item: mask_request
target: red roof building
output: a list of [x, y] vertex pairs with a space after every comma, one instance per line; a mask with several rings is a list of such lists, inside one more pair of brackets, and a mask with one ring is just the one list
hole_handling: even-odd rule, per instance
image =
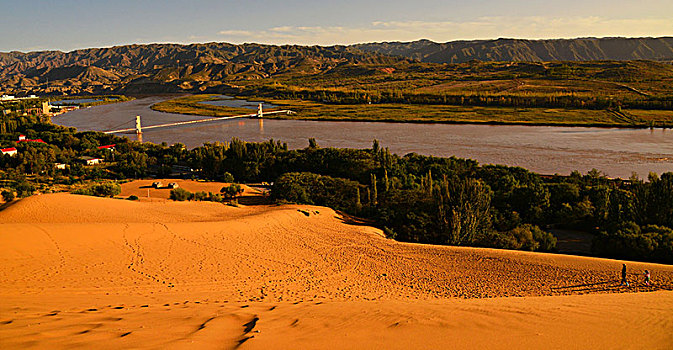
[[109, 144], [111, 145], [107, 145], [96, 147], [99, 149], [107, 149], [114, 150], [114, 146], [115, 148], [116, 144]]
[[29, 142], [46, 143], [41, 139], [19, 139], [18, 143], [19, 142]]
[[4, 156], [4, 154], [8, 154], [8, 155], [12, 156], [16, 154], [17, 154], [17, 149], [13, 147], [9, 147], [11, 148], [6, 148], [0, 149], [0, 151]]

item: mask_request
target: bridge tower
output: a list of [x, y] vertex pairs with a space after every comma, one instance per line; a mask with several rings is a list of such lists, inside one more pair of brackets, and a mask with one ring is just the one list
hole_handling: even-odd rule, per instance
[[141, 117], [139, 116], [140, 115], [136, 116], [136, 133], [137, 135], [141, 135], [142, 133], [141, 121]]
[[262, 118], [263, 116], [263, 114], [262, 103], [259, 103], [258, 108], [257, 114], [257, 118]]

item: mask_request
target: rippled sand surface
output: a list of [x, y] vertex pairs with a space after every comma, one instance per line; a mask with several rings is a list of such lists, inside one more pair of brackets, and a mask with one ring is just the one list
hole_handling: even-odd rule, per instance
[[[295, 348], [416, 348], [449, 347], [472, 348], [669, 348], [673, 342], [670, 331], [673, 320], [673, 266], [628, 262], [633, 286], [628, 289], [617, 284], [622, 261], [561, 255], [398, 243], [383, 237], [378, 229], [364, 226], [323, 207], [284, 205], [226, 206], [214, 203], [147, 200], [137, 202], [62, 194], [51, 194], [25, 198], [0, 212], [0, 347], [5, 348]], [[653, 286], [644, 286], [638, 279], [642, 269], [652, 270]]]

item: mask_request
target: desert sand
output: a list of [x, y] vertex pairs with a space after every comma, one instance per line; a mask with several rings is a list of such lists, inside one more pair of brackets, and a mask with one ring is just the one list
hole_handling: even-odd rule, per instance
[[[235, 207], [207, 202], [132, 201], [57, 193], [35, 196], [17, 201], [0, 211], [0, 348], [282, 348], [475, 348], [603, 348], [664, 349], [673, 347], [673, 266], [628, 262], [632, 287], [619, 287], [619, 271], [623, 261], [553, 254], [399, 243], [383, 237], [380, 230], [351, 221], [328, 208], [302, 205], [260, 205]], [[640, 275], [645, 268], [652, 271], [653, 286], [644, 286]], [[123, 195], [144, 185], [133, 182]]]

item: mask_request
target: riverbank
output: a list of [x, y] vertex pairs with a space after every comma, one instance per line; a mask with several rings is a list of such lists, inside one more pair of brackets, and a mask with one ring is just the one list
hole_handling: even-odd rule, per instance
[[[415, 123], [472, 124], [501, 125], [558, 126], [638, 128], [673, 128], [673, 111], [657, 110], [602, 110], [551, 108], [527, 108], [402, 104], [387, 103], [383, 104], [327, 104], [303, 100], [285, 100], [253, 97], [295, 112], [289, 115], [282, 114], [265, 116], [266, 119], [332, 121], [349, 121]], [[217, 100], [221, 95], [208, 94], [186, 96], [157, 103], [151, 106], [152, 110], [170, 113], [210, 116], [223, 116], [250, 113], [251, 109], [209, 105], [201, 102]]]
[[[90, 107], [108, 104], [131, 101], [136, 99], [135, 97], [123, 95], [84, 95], [82, 96], [64, 96], [50, 97], [47, 99], [51, 102], [64, 102], [69, 100], [73, 101], [72, 105], [76, 105], [82, 108]], [[60, 105], [71, 105], [68, 103], [63, 103]], [[89, 102], [81, 102], [83, 101], [91, 101]]]
[[[443, 157], [455, 157], [475, 159], [482, 164], [500, 164], [522, 167], [541, 174], [568, 174], [576, 170], [584, 174], [595, 167], [611, 177], [629, 178], [634, 171], [642, 177], [651, 172], [662, 173], [672, 171], [673, 145], [667, 129], [599, 128], [554, 126], [536, 126], [430, 123], [393, 123], [260, 119], [241, 118], [236, 120], [193, 124], [178, 127], [149, 129], [142, 135], [145, 142], [174, 144], [180, 142], [188, 148], [198, 147], [207, 142], [230, 142], [233, 137], [250, 142], [265, 142], [270, 139], [281, 140], [292, 150], [306, 147], [308, 138], [315, 138], [320, 147], [353, 148], [370, 148], [374, 139], [394, 153], [402, 155], [413, 153]], [[201, 116], [158, 112], [149, 107], [166, 100], [175, 99], [176, 95], [139, 98], [133, 101], [83, 109], [67, 113], [53, 120], [58, 124], [83, 130], [109, 130], [135, 126], [134, 116], [141, 115], [143, 125], [154, 125], [205, 118]]]

